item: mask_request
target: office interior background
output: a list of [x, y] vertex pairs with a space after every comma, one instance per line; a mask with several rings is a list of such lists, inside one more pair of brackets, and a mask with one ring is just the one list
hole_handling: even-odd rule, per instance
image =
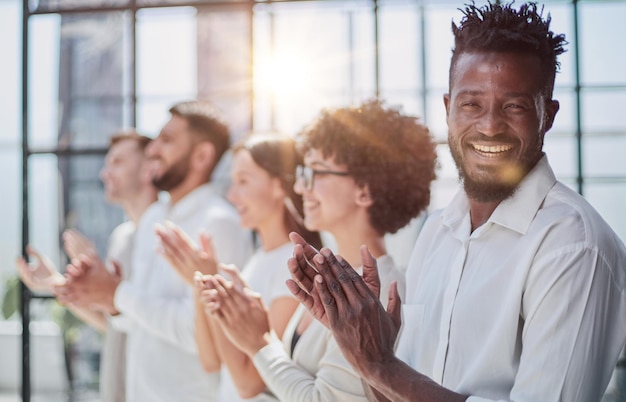
[[[431, 209], [443, 207], [458, 189], [457, 174], [446, 144], [447, 131], [442, 96], [447, 89], [448, 69], [452, 44], [451, 21], [460, 21], [463, 0], [293, 0], [271, 1], [233, 0], [0, 0], [0, 187], [0, 296], [14, 274], [14, 260], [28, 241], [62, 267], [67, 262], [61, 250], [60, 235], [65, 228], [77, 228], [92, 238], [103, 254], [109, 232], [125, 218], [119, 209], [106, 205], [99, 176], [109, 135], [121, 127], [134, 127], [153, 137], [168, 118], [167, 110], [172, 103], [191, 98], [209, 98], [222, 113], [237, 139], [252, 131], [278, 131], [295, 134], [325, 107], [353, 105], [376, 96], [421, 118], [439, 143], [438, 179], [433, 185]], [[546, 0], [544, 13], [551, 13], [553, 31], [565, 33], [569, 43], [561, 61], [554, 97], [562, 103], [554, 126], [546, 137], [546, 151], [559, 179], [584, 195], [626, 241], [626, 121], [626, 0]], [[73, 362], [68, 376], [61, 334], [66, 331], [55, 301], [35, 295], [28, 303], [30, 376], [25, 391], [22, 382], [23, 363], [22, 320], [18, 314], [0, 321], [0, 395], [19, 396], [32, 391], [33, 400], [63, 400], [69, 389], [74, 400], [87, 400], [97, 394], [97, 365], [98, 335], [89, 329], [73, 327]], [[393, 255], [405, 264], [420, 226], [419, 219], [390, 240]], [[614, 382], [605, 400], [626, 400]], [[227, 186], [228, 160], [218, 170], [219, 185]]]

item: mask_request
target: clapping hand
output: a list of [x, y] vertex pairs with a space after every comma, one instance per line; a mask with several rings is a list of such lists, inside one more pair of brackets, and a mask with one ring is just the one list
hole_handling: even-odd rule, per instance
[[165, 225], [156, 225], [156, 233], [159, 239], [161, 247], [157, 250], [159, 254], [163, 256], [180, 276], [189, 284], [193, 286], [195, 272], [199, 272], [203, 274], [217, 274], [217, 264], [218, 264], [212, 240], [207, 234], [202, 233], [200, 236], [200, 247], [196, 246], [192, 239], [183, 231], [177, 226], [168, 221]]
[[30, 290], [38, 292], [52, 292], [54, 287], [65, 283], [65, 279], [46, 255], [41, 254], [32, 247], [27, 245], [26, 249], [27, 253], [33, 262], [29, 264], [22, 256], [18, 257], [16, 261], [16, 265], [19, 277]]
[[239, 272], [234, 266], [221, 264], [219, 269], [223, 271], [233, 280], [228, 281], [221, 275], [209, 275], [202, 277], [198, 277], [198, 285], [203, 289], [200, 293], [201, 300], [205, 303], [207, 314], [215, 318], [230, 341], [249, 356], [253, 357], [257, 351], [270, 342], [272, 335], [268, 309], [264, 304], [259, 294], [252, 291], [241, 277]]
[[376, 261], [365, 246], [361, 246], [361, 256], [363, 264], [363, 278], [343, 258], [334, 255], [328, 248], [324, 248], [318, 253], [297, 234], [292, 233], [290, 237], [294, 245], [294, 257], [289, 260], [288, 264], [293, 280], [288, 281], [287, 285], [296, 298], [310, 311], [313, 316], [329, 328], [347, 360], [357, 371], [367, 363], [386, 361], [394, 358], [394, 345], [401, 323], [401, 305], [396, 282], [389, 288], [389, 302], [386, 312], [379, 300], [380, 286]]

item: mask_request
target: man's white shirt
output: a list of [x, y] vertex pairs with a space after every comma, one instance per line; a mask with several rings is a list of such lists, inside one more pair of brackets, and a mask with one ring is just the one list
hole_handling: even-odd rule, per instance
[[486, 223], [471, 233], [468, 199], [461, 191], [446, 209], [431, 216], [420, 234], [407, 270], [407, 299], [403, 307], [403, 324], [395, 354], [413, 368], [446, 387], [471, 397], [469, 401], [505, 400], [524, 401], [599, 401], [607, 385], [626, 336], [626, 251], [622, 242], [589, 204], [575, 192], [557, 182], [545, 156], [522, 182], [514, 195], [500, 204]]
[[156, 251], [158, 244], [154, 224], [172, 221], [197, 242], [199, 234], [203, 231], [211, 235], [219, 262], [232, 263], [242, 267], [252, 252], [251, 233], [240, 228], [238, 216], [234, 208], [213, 190], [209, 184], [195, 189], [172, 207], [167, 199], [160, 199], [145, 212], [137, 228], [131, 279], [121, 283], [115, 294], [115, 305], [121, 314], [114, 321], [119, 328], [125, 328], [128, 335], [127, 352], [127, 401], [214, 401], [219, 373], [205, 373], [198, 358], [195, 337], [193, 291]]

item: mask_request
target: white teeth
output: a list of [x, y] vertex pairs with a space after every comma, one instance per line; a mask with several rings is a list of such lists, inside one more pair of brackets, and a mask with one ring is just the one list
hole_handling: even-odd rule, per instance
[[303, 207], [306, 208], [311, 208], [317, 205], [317, 203], [312, 201], [303, 201]]
[[489, 146], [483, 145], [473, 144], [474, 149], [480, 152], [489, 153], [497, 153], [504, 152], [508, 151], [513, 148], [511, 145], [495, 145]]

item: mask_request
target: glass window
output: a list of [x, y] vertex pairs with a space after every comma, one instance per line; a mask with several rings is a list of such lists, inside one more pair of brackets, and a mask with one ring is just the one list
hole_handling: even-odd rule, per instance
[[581, 80], [584, 85], [607, 85], [626, 84], [626, 40], [626, 26], [623, 22], [626, 11], [626, 2], [612, 2], [591, 1], [579, 3], [579, 11], [580, 25], [579, 29], [580, 39], [580, 62]]
[[29, 5], [29, 10], [32, 12], [50, 12], [66, 10], [91, 8], [114, 7], [124, 6], [129, 4], [129, 0], [27, 0]]
[[624, 215], [623, 209], [626, 204], [626, 180], [614, 181], [616, 182], [588, 180], [584, 186], [584, 191], [585, 197], [597, 210], [603, 218], [607, 221], [622, 240], [626, 239], [626, 219]]
[[[605, 132], [612, 133], [620, 133], [626, 136], [626, 120], [623, 115], [626, 102], [626, 89], [585, 89], [581, 91], [582, 105], [581, 116], [583, 133], [589, 134]], [[624, 73], [626, 76], [626, 69]]]
[[130, 104], [128, 100], [131, 74], [129, 52], [129, 19], [125, 13], [110, 13], [33, 16], [30, 20], [32, 31], [30, 43], [31, 61], [29, 65], [29, 145], [34, 148], [46, 147], [50, 148], [75, 146], [105, 147], [108, 133], [130, 125]]

